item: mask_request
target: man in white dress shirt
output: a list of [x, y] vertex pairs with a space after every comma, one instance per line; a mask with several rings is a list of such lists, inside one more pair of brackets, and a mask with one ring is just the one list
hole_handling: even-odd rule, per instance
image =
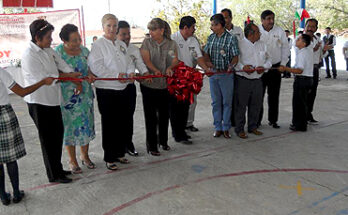
[[[171, 35], [171, 38], [177, 43], [178, 53], [178, 59], [183, 62], [187, 66], [195, 68], [197, 64], [201, 67], [207, 72], [208, 68], [205, 64], [200, 45], [197, 39], [194, 35], [196, 21], [194, 17], [190, 16], [185, 16], [181, 18], [179, 26], [179, 31]], [[171, 105], [170, 118], [173, 131], [173, 135], [176, 141], [186, 144], [193, 143], [186, 138], [189, 137], [185, 132], [185, 128], [191, 131], [198, 131], [198, 129], [193, 125], [196, 105], [197, 105], [197, 97], [198, 96], [194, 95], [194, 103], [190, 105], [186, 102], [177, 102], [176, 99], [172, 100]]]
[[248, 132], [256, 135], [260, 135], [263, 133], [257, 130], [257, 124], [259, 117], [260, 110], [262, 105], [263, 87], [261, 77], [264, 71], [268, 71], [263, 68], [270, 68], [272, 65], [267, 48], [266, 44], [259, 39], [261, 35], [258, 27], [254, 24], [249, 24], [244, 28], [245, 38], [239, 42], [240, 55], [239, 56], [239, 61], [236, 67], [237, 70], [245, 70], [242, 72], [236, 72], [235, 79], [235, 120], [236, 124], [235, 129], [236, 134], [241, 138], [248, 138], [244, 131], [244, 128], [246, 120], [245, 113], [248, 108]]
[[[262, 24], [259, 27], [261, 34], [260, 40], [266, 44], [269, 52], [273, 68], [281, 66], [285, 66], [288, 61], [289, 54], [290, 54], [288, 42], [284, 30], [278, 26], [274, 25], [275, 14], [269, 10], [264, 10], [261, 15], [261, 20]], [[277, 124], [279, 112], [279, 97], [281, 82], [281, 76], [280, 72], [276, 69], [270, 69], [268, 72], [263, 74], [262, 78], [264, 90], [264, 95], [267, 88], [268, 100], [268, 117], [269, 125], [276, 129], [281, 127]], [[258, 125], [262, 125], [261, 124], [263, 113], [263, 107], [262, 107], [259, 120]]]
[[[237, 26], [236, 26], [232, 23], [233, 17], [231, 9], [225, 8], [222, 10], [221, 9], [221, 14], [222, 14], [224, 18], [226, 23], [225, 26], [226, 31], [232, 35], [236, 36], [238, 40], [239, 41], [243, 39], [244, 37], [244, 33], [241, 27]], [[231, 120], [231, 124], [234, 128], [235, 124], [235, 112], [234, 107], [235, 109], [234, 100], [235, 99], [232, 99], [232, 103]], [[235, 83], [232, 84], [235, 86]], [[235, 78], [233, 81], [235, 82]], [[235, 94], [234, 92], [233, 96], [234, 98], [234, 94]], [[234, 91], [235, 93], [235, 90]]]
[[235, 26], [232, 22], [233, 19], [232, 12], [230, 9], [226, 8], [222, 10], [221, 9], [221, 13], [224, 17], [226, 23], [225, 26], [226, 30], [231, 34], [235, 35], [239, 41], [243, 39], [244, 37], [244, 33], [241, 27], [237, 26]]
[[315, 37], [315, 33], [317, 30], [318, 26], [318, 22], [317, 20], [312, 18], [307, 20], [306, 23], [304, 32], [311, 37], [311, 43], [309, 47], [310, 47], [313, 55], [313, 83], [311, 87], [311, 89], [308, 95], [307, 106], [307, 120], [309, 124], [317, 124], [318, 122], [319, 121], [315, 120], [312, 114], [314, 103], [316, 97], [318, 84], [319, 82], [319, 68], [320, 58], [322, 43], [320, 42], [320, 38]]
[[[141, 75], [149, 72], [141, 57], [139, 48], [134, 45], [130, 43], [131, 36], [130, 29], [130, 25], [125, 21], [119, 21], [117, 29], [117, 39], [123, 41], [127, 46], [127, 56], [129, 61], [135, 66], [132, 67], [134, 74], [136, 68]], [[133, 117], [135, 111], [136, 105], [136, 88], [134, 83], [129, 83], [126, 89], [127, 91], [127, 99], [129, 99], [129, 103], [130, 105], [128, 111], [130, 111], [129, 116], [133, 116], [129, 119], [130, 126], [132, 129], [129, 129], [130, 134], [128, 140], [126, 144], [126, 151], [129, 155], [134, 156], [138, 156], [138, 152], [135, 149], [134, 145], [132, 141], [133, 129]]]

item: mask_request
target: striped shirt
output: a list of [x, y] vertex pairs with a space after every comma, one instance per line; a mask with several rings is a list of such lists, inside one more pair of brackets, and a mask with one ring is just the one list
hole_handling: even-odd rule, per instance
[[206, 46], [205, 45], [204, 50], [210, 57], [210, 59], [215, 69], [223, 70], [227, 70], [229, 65], [232, 60], [233, 57], [239, 55], [238, 41], [236, 36], [230, 34], [226, 31], [219, 37], [215, 34], [214, 33], [209, 36], [208, 39]]

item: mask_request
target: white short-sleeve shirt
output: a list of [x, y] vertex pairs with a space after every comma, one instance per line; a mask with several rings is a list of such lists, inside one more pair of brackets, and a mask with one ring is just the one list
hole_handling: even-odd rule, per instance
[[244, 33], [241, 27], [233, 25], [233, 28], [230, 30], [226, 29], [228, 33], [229, 32], [231, 34], [236, 36], [239, 41], [241, 41], [244, 37]]
[[0, 105], [6, 105], [10, 103], [8, 95], [8, 93], [7, 89], [11, 89], [16, 83], [12, 78], [10, 74], [9, 74], [4, 70], [0, 68]]
[[[46, 48], [42, 49], [32, 42], [30, 42], [29, 46], [23, 54], [21, 63], [22, 67], [22, 71], [24, 79], [24, 83], [25, 87], [35, 84], [43, 79], [47, 77], [59, 77], [59, 71], [66, 73], [75, 72], [52, 48]], [[34, 92], [24, 97], [24, 100], [28, 103], [32, 103], [45, 105], [50, 106], [56, 106], [60, 105], [61, 97], [61, 91], [59, 82], [48, 86], [46, 84]]]
[[176, 42], [178, 50], [178, 59], [183, 62], [187, 66], [195, 68], [197, 64], [197, 59], [203, 56], [201, 50], [201, 48], [197, 39], [193, 36], [189, 37], [186, 41], [181, 34], [180, 31], [177, 32], [171, 35], [172, 40]]
[[301, 49], [296, 48], [298, 47], [294, 48], [297, 49], [296, 54], [296, 56], [294, 68], [300, 69], [304, 71], [300, 74], [295, 74], [297, 75], [311, 77], [313, 77], [313, 49], [312, 45]]

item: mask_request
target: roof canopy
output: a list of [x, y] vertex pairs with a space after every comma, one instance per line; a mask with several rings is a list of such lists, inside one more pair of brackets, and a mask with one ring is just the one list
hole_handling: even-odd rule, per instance
[[3, 0], [3, 7], [47, 7], [53, 7], [53, 0]]

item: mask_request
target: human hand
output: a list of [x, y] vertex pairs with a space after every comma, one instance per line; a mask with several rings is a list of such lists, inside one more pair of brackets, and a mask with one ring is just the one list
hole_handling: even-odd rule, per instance
[[286, 67], [281, 65], [281, 66], [278, 67], [278, 71], [282, 73], [282, 72], [286, 71]]
[[262, 74], [264, 71], [265, 70], [264, 67], [260, 66], [255, 68], [257, 73], [260, 74]]
[[75, 95], [79, 95], [81, 92], [82, 94], [83, 88], [81, 83], [77, 83], [79, 84], [76, 84], [76, 88], [74, 89], [74, 93]]
[[247, 65], [243, 66], [243, 71], [249, 74], [255, 71], [254, 67], [253, 67], [250, 65]]
[[[126, 77], [126, 73], [119, 73], [118, 79], [119, 78], [125, 78]], [[119, 80], [119, 82], [124, 83], [126, 83], [126, 80]]]
[[[152, 83], [152, 78], [148, 78], [144, 80], [147, 82], [148, 83]], [[150, 74], [151, 73], [147, 72], [142, 75], [144, 76], [149, 76]]]
[[166, 71], [166, 75], [171, 77], [172, 75], [173, 77], [173, 72], [171, 68], [167, 68]]
[[54, 79], [55, 78], [49, 77], [45, 78], [44, 77], [43, 81], [45, 85], [51, 85], [53, 83]]
[[128, 75], [129, 79], [130, 78], [129, 82], [132, 83], [134, 83], [135, 79], [132, 79], [136, 76], [135, 73], [131, 73], [129, 74]]

